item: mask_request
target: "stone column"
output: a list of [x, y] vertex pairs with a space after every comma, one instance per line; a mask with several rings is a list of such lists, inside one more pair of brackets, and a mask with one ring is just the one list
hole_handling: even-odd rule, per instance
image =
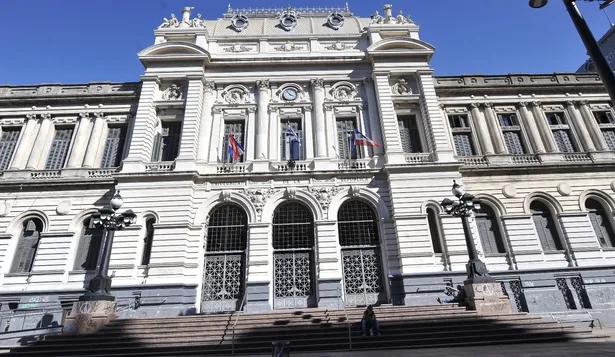
[[198, 162], [208, 161], [208, 156], [211, 137], [211, 133], [213, 117], [213, 106], [215, 99], [215, 83], [212, 81], [205, 81], [203, 88], [204, 90], [204, 100], [199, 133], [197, 157]]
[[90, 168], [94, 167], [96, 164], [95, 160], [97, 156], [98, 151], [103, 134], [106, 123], [103, 112], [96, 112], [95, 115], [94, 125], [90, 139], [88, 144], [83, 163], [83, 167]]
[[176, 161], [176, 171], [190, 171], [195, 170], [198, 147], [199, 132], [200, 130], [202, 109], [204, 98], [204, 80], [202, 74], [195, 76], [188, 76], [187, 81], [187, 85], [185, 106], [179, 152]]
[[33, 170], [42, 169], [41, 164], [43, 158], [45, 147], [44, 143], [47, 141], [48, 136], [50, 132], [53, 128], [53, 123], [51, 119], [51, 115], [48, 113], [46, 113], [41, 115], [42, 120], [39, 129], [38, 134], [36, 137], [35, 144], [33, 148], [26, 166], [26, 169]]
[[579, 101], [574, 104], [578, 105], [582, 115], [580, 121], [585, 124], [586, 128], [589, 132], [589, 134], [593, 140], [594, 145], [596, 150], [601, 151], [606, 151], [610, 150], [605, 140], [602, 132], [593, 114], [589, 108], [586, 101]]
[[12, 163], [10, 169], [13, 170], [21, 170], [25, 168], [28, 159], [32, 150], [34, 143], [34, 139], [37, 135], [38, 131], [38, 125], [36, 117], [36, 114], [29, 114], [26, 116], [27, 120], [25, 127], [24, 132], [21, 137], [21, 139], [15, 150], [15, 155]]
[[67, 164], [67, 168], [78, 168], [82, 165], [84, 158], [88, 141], [89, 141], [92, 127], [91, 128], [90, 112], [83, 112], [79, 114], [80, 118], [76, 136], [70, 156]]
[[577, 110], [573, 101], [567, 101], [566, 106], [567, 111], [579, 136], [582, 145], [585, 150], [592, 152], [597, 150], [582, 117], [579, 114]]
[[365, 78], [363, 82], [366, 93], [367, 100], [368, 118], [370, 124], [372, 139], [381, 145], [378, 147], [374, 147], [373, 150], [375, 156], [382, 156], [384, 153], [384, 145], [382, 141], [382, 137], [380, 121], [378, 113], [378, 105], [376, 100], [376, 96], [374, 90], [374, 81], [370, 78]]
[[536, 122], [537, 126], [544, 143], [546, 151], [549, 153], [557, 152], [558, 150], [557, 146], [553, 137], [551, 130], [544, 114], [541, 108], [541, 103], [536, 101], [537, 102], [532, 102], [532, 113]]
[[482, 154], [487, 155], [494, 155], [494, 148], [490, 138], [489, 130], [486, 124], [482, 114], [479, 109], [479, 103], [471, 103], [471, 113], [478, 132], [478, 136], [482, 149]]
[[498, 119], [495, 114], [492, 103], [483, 103], [483, 108], [485, 115], [486, 123], [491, 135], [490, 134], [493, 144], [494, 150], [496, 154], [507, 154], [507, 148], [504, 142], [499, 123]]
[[266, 155], [268, 148], [269, 134], [268, 136], [269, 122], [269, 114], [268, 107], [271, 95], [270, 94], [270, 85], [269, 80], [260, 80], [256, 82], [258, 90], [258, 102], [257, 115], [255, 149], [254, 156], [258, 159], [266, 159]]
[[313, 90], [313, 130], [315, 134], [314, 140], [315, 146], [315, 158], [327, 158], [327, 142], [326, 138], [324, 106], [325, 93], [324, 88], [324, 83], [323, 79], [312, 79], [311, 83]]
[[527, 129], [530, 140], [535, 153], [545, 153], [545, 147], [535, 120], [533, 116], [527, 108], [527, 102], [520, 102], [519, 105], [519, 110], [523, 121]]

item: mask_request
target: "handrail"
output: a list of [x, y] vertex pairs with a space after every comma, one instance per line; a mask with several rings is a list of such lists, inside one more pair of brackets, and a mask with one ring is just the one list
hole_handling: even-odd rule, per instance
[[347, 324], [348, 328], [349, 348], [349, 350], [352, 350], [352, 342], [351, 325], [347, 312], [345, 305], [345, 303], [341, 296], [341, 291], [340, 287], [337, 288], [338, 302], [338, 309], [340, 300], [342, 302], [342, 306], [344, 311]]
[[240, 309], [238, 312], [232, 327], [232, 355], [234, 355], [235, 350], [234, 345], [235, 347], [235, 328], [239, 320], [240, 315], [243, 310], [245, 302], [247, 295], [247, 290], [243, 295], [240, 307]]
[[21, 326], [22, 330], [25, 324], [26, 318], [30, 316], [43, 316], [49, 314], [61, 313], [64, 311], [55, 307], [51, 309], [40, 309], [31, 308], [17, 309], [6, 311], [0, 314], [0, 325], [3, 331], [0, 332], [7, 332], [11, 324], [11, 320], [15, 322], [18, 318], [19, 319], [23, 318]]

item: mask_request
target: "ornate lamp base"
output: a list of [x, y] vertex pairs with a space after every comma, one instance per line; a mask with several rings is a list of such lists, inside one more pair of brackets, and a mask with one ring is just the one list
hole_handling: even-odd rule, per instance
[[512, 309], [510, 301], [502, 292], [500, 283], [490, 276], [484, 263], [479, 259], [472, 259], [466, 266], [468, 278], [464, 283], [464, 287], [466, 295], [466, 305], [469, 310], [474, 310], [481, 314], [500, 314], [511, 313]]
[[66, 319], [64, 330], [64, 334], [71, 334], [75, 335], [82, 334], [89, 334], [94, 333], [100, 330], [109, 322], [117, 318], [116, 311], [117, 302], [111, 301], [97, 300], [99, 301], [78, 301], [74, 303], [70, 314]]

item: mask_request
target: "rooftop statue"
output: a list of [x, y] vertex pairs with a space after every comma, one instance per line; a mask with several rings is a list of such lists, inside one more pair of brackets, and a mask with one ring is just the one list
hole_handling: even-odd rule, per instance
[[406, 24], [416, 24], [410, 18], [409, 16], [407, 17], [404, 16], [401, 9], [396, 17], [392, 15], [392, 5], [384, 5], [383, 17], [377, 10], [371, 17], [371, 24], [395, 24], [399, 25]]
[[162, 24], [157, 29], [170, 28], [198, 28], [205, 27], [203, 19], [201, 14], [197, 14], [197, 17], [190, 20], [191, 12], [195, 7], [185, 7], [182, 11], [182, 18], [181, 23], [173, 13], [170, 19], [164, 18]]

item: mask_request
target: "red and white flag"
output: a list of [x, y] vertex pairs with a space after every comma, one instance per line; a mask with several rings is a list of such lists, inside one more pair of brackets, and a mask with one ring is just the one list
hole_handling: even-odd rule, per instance
[[355, 127], [354, 134], [354, 142], [356, 146], [358, 146], [379, 147], [380, 145], [371, 139], [360, 132]]

